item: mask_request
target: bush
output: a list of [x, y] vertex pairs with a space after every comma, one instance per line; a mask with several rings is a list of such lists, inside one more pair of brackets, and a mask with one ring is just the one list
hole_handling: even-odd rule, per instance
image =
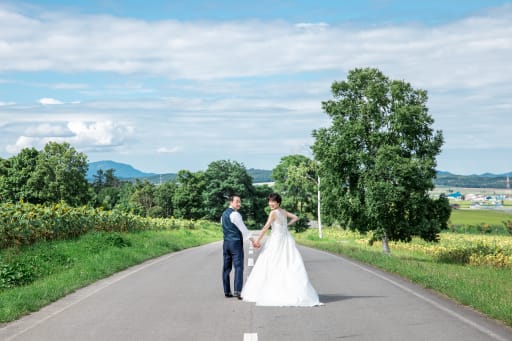
[[[480, 242], [471, 247], [463, 246], [455, 248], [447, 249], [442, 248], [436, 251], [433, 258], [438, 262], [460, 264], [475, 264], [475, 265], [488, 263], [492, 263], [494, 258], [496, 263], [508, 265], [504, 260], [509, 258], [505, 254], [505, 252], [498, 247], [489, 245]], [[484, 261], [485, 258], [489, 261]], [[504, 258], [502, 259], [502, 254]]]
[[35, 278], [35, 276], [32, 267], [24, 263], [18, 263], [10, 264], [0, 263], [0, 290], [10, 288], [27, 284], [31, 283]]
[[307, 230], [308, 228], [308, 220], [304, 218], [300, 218], [299, 220], [295, 222], [292, 226], [295, 230], [295, 232], [299, 233]]
[[[4, 248], [27, 245], [31, 245], [38, 241], [60, 240], [74, 238], [91, 231], [120, 232], [167, 229], [176, 228], [178, 225], [174, 219], [152, 218], [145, 218], [118, 210], [104, 211], [100, 208], [83, 207], [75, 208], [62, 203], [51, 206], [34, 205], [27, 203], [19, 203], [15, 204], [0, 204], [0, 248]], [[195, 223], [191, 222], [187, 228], [195, 229]]]

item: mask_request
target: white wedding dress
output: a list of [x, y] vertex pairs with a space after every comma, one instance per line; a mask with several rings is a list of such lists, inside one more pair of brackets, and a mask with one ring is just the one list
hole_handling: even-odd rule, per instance
[[312, 306], [321, 305], [318, 294], [310, 282], [301, 256], [296, 246], [295, 241], [288, 230], [286, 215], [278, 208], [276, 218], [272, 224], [271, 234], [264, 245], [249, 276], [246, 281], [241, 294], [244, 301], [254, 302], [259, 306]]

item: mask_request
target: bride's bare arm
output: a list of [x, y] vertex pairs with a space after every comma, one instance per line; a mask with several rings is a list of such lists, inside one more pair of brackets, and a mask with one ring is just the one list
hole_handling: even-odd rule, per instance
[[262, 230], [259, 237], [258, 238], [255, 243], [256, 245], [260, 245], [260, 242], [261, 240], [264, 236], [266, 232], [270, 227], [272, 223], [275, 219], [275, 212], [273, 211], [271, 211], [267, 220], [267, 221]]
[[287, 211], [285, 211], [286, 216], [291, 219], [290, 220], [288, 223], [288, 226], [293, 224], [294, 223], [300, 219], [294, 214]]

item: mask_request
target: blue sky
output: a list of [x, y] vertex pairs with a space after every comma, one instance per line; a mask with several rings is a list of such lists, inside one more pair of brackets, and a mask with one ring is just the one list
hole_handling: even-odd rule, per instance
[[321, 102], [329, 99], [332, 81], [345, 79], [348, 71], [357, 67], [377, 67], [390, 78], [405, 80], [429, 93], [429, 110], [435, 121], [434, 128], [444, 131], [445, 143], [438, 159], [438, 169], [459, 174], [512, 172], [512, 2], [492, 0], [399, 1], [385, 0], [345, 1], [130, 1], [103, 0], [73, 1], [0, 1], [0, 157], [8, 158], [26, 147], [42, 148], [47, 141], [65, 141], [87, 155], [90, 161], [111, 160], [127, 163], [142, 171], [160, 173], [176, 172], [181, 169], [205, 170], [210, 162], [222, 159], [239, 161], [249, 168], [273, 169], [283, 156], [299, 153], [310, 156], [311, 130], [329, 126], [328, 118], [321, 108]]

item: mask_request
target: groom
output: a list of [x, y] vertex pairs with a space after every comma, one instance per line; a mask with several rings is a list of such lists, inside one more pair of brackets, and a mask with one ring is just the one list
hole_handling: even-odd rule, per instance
[[[248, 238], [254, 246], [254, 239], [250, 237], [250, 233], [243, 221], [241, 214], [238, 211], [241, 205], [241, 198], [237, 195], [233, 195], [229, 197], [229, 207], [222, 213], [221, 222], [223, 230], [224, 239], [223, 246], [223, 284], [225, 297], [236, 297], [242, 299], [240, 295], [243, 283], [244, 258], [243, 241]], [[234, 288], [234, 293], [231, 292], [230, 275], [233, 265], [235, 269]]]

